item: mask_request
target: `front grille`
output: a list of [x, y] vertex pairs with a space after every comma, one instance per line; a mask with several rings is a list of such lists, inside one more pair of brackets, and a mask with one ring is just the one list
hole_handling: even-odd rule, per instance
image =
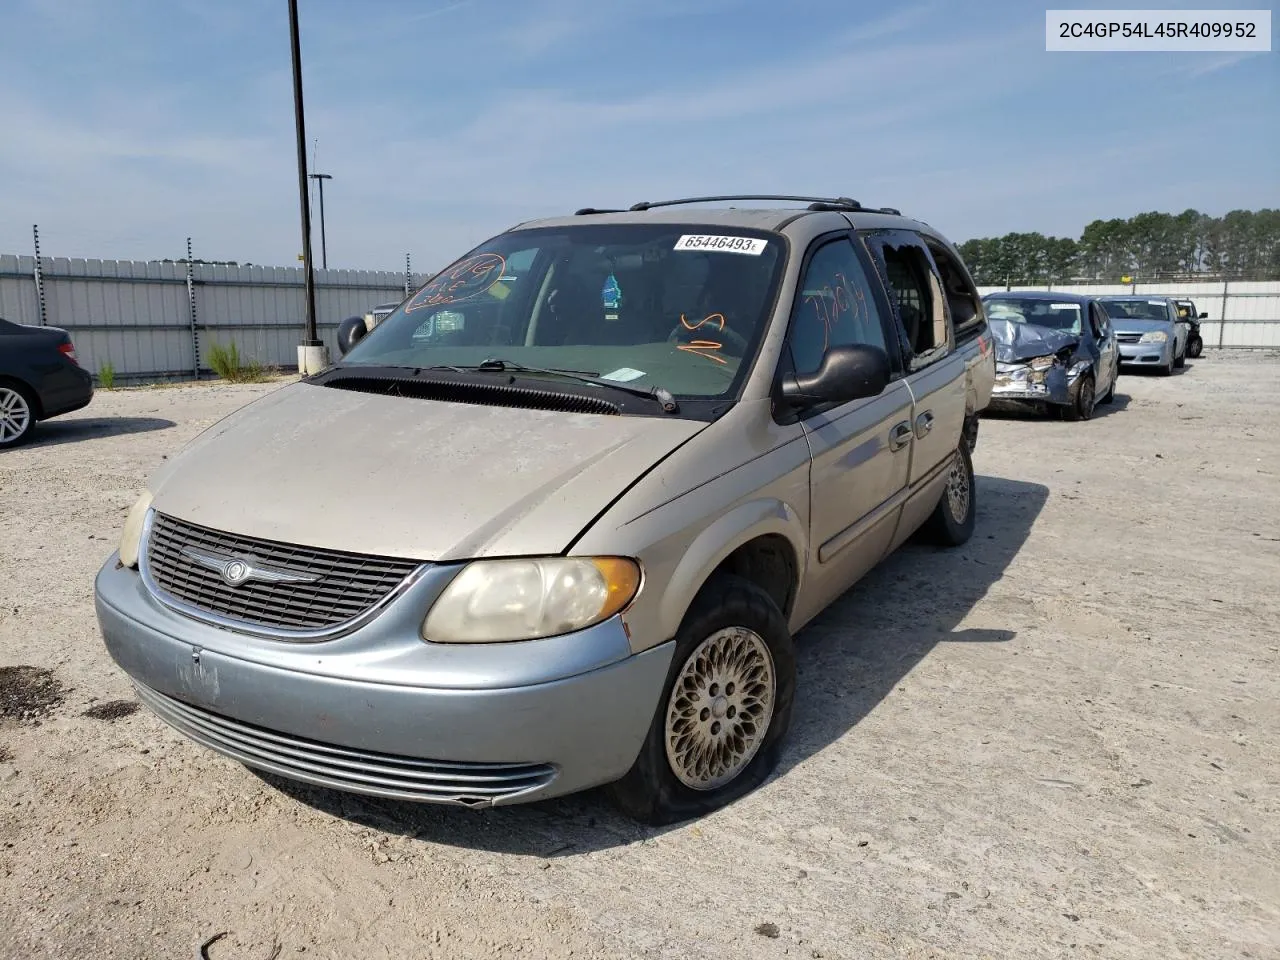
[[1116, 333], [1116, 342], [1130, 344], [1137, 343], [1140, 341], [1142, 334], [1138, 333]]
[[545, 786], [554, 780], [558, 771], [550, 764], [520, 763], [481, 763], [427, 760], [335, 746], [264, 729], [189, 705], [138, 683], [138, 697], [163, 720], [198, 743], [241, 762], [293, 779], [337, 789], [395, 799], [487, 806]]
[[[145, 553], [145, 571], [161, 596], [216, 617], [271, 630], [311, 632], [329, 631], [358, 618], [385, 600], [420, 564], [409, 560], [370, 556], [292, 545], [216, 531], [156, 512], [153, 516]], [[250, 557], [254, 564], [281, 571], [320, 578], [313, 582], [262, 582], [253, 580], [232, 586], [217, 572], [183, 552], [186, 548], [217, 557]]]

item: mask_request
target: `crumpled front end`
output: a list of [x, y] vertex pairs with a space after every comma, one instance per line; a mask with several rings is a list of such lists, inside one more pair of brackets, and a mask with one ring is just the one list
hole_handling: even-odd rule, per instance
[[996, 320], [990, 324], [996, 341], [996, 374], [991, 406], [1018, 406], [1028, 402], [1068, 406], [1074, 402], [1076, 388], [1081, 375], [1091, 368], [1091, 360], [1080, 352], [1080, 336], [1031, 324]]
[[1078, 378], [1078, 371], [1075, 375], [1055, 357], [1043, 357], [1027, 362], [997, 362], [996, 375], [991, 404], [1031, 401], [1065, 405], [1072, 403], [1072, 389]]

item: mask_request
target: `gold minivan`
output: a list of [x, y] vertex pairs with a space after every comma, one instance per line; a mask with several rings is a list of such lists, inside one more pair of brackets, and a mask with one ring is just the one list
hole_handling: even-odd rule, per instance
[[797, 695], [793, 634], [918, 529], [945, 545], [965, 542], [975, 523], [972, 451], [995, 371], [981, 300], [954, 246], [925, 224], [844, 198], [743, 197], [655, 203], [521, 224], [479, 245], [410, 295], [327, 370], [272, 392], [209, 428], [151, 478], [95, 588], [105, 645], [153, 712], [196, 741], [248, 765], [313, 784], [393, 798], [481, 806], [531, 801], [605, 784], [628, 813], [653, 823], [685, 819], [728, 802], [765, 781], [782, 750]]

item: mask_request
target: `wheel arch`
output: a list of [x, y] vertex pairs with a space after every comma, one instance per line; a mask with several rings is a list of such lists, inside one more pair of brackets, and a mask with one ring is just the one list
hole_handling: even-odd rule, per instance
[[20, 387], [32, 401], [32, 413], [36, 421], [45, 419], [43, 405], [39, 393], [31, 384], [20, 378], [12, 375], [0, 374], [0, 386], [13, 386]]
[[687, 548], [672, 574], [658, 608], [662, 635], [668, 637], [675, 634], [695, 599], [717, 573], [732, 573], [756, 584], [774, 599], [785, 618], [789, 618], [803, 579], [807, 544], [805, 528], [800, 516], [790, 505], [775, 499], [762, 499], [739, 504], [704, 529]]

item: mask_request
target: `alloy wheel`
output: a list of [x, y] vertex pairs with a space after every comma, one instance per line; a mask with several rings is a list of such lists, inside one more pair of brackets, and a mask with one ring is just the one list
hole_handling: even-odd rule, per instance
[[0, 444], [11, 443], [23, 435], [28, 428], [31, 420], [30, 406], [23, 395], [13, 388], [0, 386]]
[[666, 756], [673, 774], [685, 786], [698, 791], [712, 791], [732, 781], [754, 759], [767, 734], [775, 706], [777, 679], [772, 655], [765, 641], [755, 632], [743, 627], [728, 627], [713, 634], [698, 645], [684, 663], [676, 679], [668, 702], [665, 729]]
[[970, 490], [969, 478], [962, 455], [958, 451], [954, 454], [947, 481], [946, 493], [948, 504], [953, 520], [960, 525], [964, 523], [969, 510]]

